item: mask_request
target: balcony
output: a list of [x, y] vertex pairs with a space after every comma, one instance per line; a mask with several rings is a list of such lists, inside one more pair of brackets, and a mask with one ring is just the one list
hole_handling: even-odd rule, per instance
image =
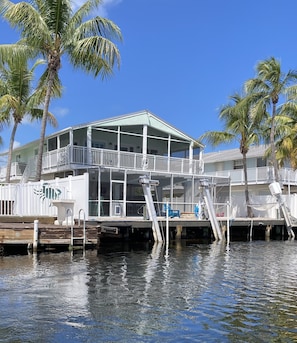
[[[255, 184], [266, 184], [270, 183], [274, 181], [274, 170], [270, 167], [260, 167], [256, 168], [248, 168], [247, 170], [248, 178], [248, 182], [250, 185]], [[229, 170], [212, 172], [208, 172], [207, 175], [215, 176], [219, 176], [230, 177], [232, 185], [244, 185], [244, 173], [243, 169], [239, 169], [235, 170]], [[280, 182], [284, 184], [288, 185], [297, 186], [297, 172], [290, 168], [280, 168]]]
[[139, 153], [126, 152], [96, 148], [90, 148], [74, 146], [67, 146], [67, 147], [49, 152], [44, 154], [43, 161], [43, 171], [46, 172], [52, 169], [58, 168], [60, 171], [63, 166], [66, 170], [70, 165], [73, 169], [78, 168], [102, 166], [108, 168], [118, 168], [132, 170], [146, 170], [152, 172], [164, 172], [182, 174], [201, 174], [203, 170], [203, 163], [199, 160], [192, 160], [179, 158], [167, 157], [156, 155], [146, 155], [146, 157]]
[[[136, 153], [103, 149], [99, 148], [91, 148], [75, 146], [68, 146], [59, 149], [44, 153], [43, 158], [43, 167], [42, 174], [47, 174], [76, 169], [89, 168], [98, 166], [113, 169], [125, 169], [129, 170], [154, 172], [169, 173], [173, 173], [183, 175], [201, 175], [203, 172], [203, 162], [199, 160], [193, 160], [178, 158], [155, 155], [147, 155], [144, 157], [141, 153]], [[23, 178], [26, 173], [31, 175], [36, 169], [36, 158], [28, 162], [28, 164], [15, 162], [12, 166], [12, 174], [15, 180]], [[0, 169], [0, 176], [1, 180], [5, 180], [6, 166]]]
[[[10, 179], [13, 180], [19, 180], [22, 176], [26, 168], [26, 166], [27, 164], [23, 162], [14, 162], [11, 164], [11, 168]], [[4, 167], [0, 167], [0, 181], [4, 181], [6, 177], [6, 172], [7, 168], [5, 165]]]

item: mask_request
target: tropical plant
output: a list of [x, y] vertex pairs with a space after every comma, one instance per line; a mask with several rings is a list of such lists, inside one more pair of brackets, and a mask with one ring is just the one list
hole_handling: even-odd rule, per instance
[[[277, 121], [276, 117], [280, 115], [284, 116], [286, 110], [284, 105], [278, 106], [280, 98], [286, 96], [290, 90], [295, 88], [294, 84], [297, 79], [297, 71], [290, 70], [286, 73], [282, 73], [280, 62], [273, 57], [259, 62], [256, 68], [257, 74], [255, 78], [248, 80], [245, 84], [246, 91], [249, 93], [253, 93], [257, 98], [256, 104], [254, 108], [257, 112], [259, 110], [270, 113], [270, 118], [267, 118], [266, 128], [269, 124], [269, 137], [271, 161], [272, 161], [275, 181], [279, 182], [279, 165], [277, 159], [277, 153], [275, 140], [277, 135], [277, 126], [276, 128]], [[279, 136], [284, 136], [282, 132]], [[296, 94], [294, 96], [296, 100]], [[293, 104], [294, 101], [290, 102]]]
[[220, 111], [219, 119], [223, 121], [224, 129], [223, 131], [209, 131], [203, 134], [199, 139], [208, 142], [213, 146], [217, 146], [223, 143], [230, 143], [235, 141], [239, 141], [239, 149], [243, 159], [243, 165], [245, 188], [245, 197], [247, 209], [247, 217], [253, 217], [253, 212], [251, 206], [248, 186], [247, 163], [247, 154], [251, 145], [259, 143], [259, 136], [257, 133], [259, 129], [259, 123], [263, 117], [252, 116], [253, 99], [246, 94], [242, 95], [236, 93], [230, 97], [231, 103], [228, 104], [222, 107]]
[[[12, 59], [1, 65], [0, 70], [0, 120], [2, 124], [6, 123], [9, 124], [13, 121], [12, 131], [11, 132], [8, 152], [6, 176], [6, 182], [10, 182], [11, 167], [12, 161], [12, 153], [17, 129], [19, 124], [21, 124], [25, 116], [29, 116], [30, 120], [42, 119], [43, 111], [40, 107], [43, 103], [44, 99], [45, 89], [42, 85], [33, 92], [32, 91], [32, 84], [36, 67], [44, 63], [44, 60], [37, 60], [31, 68], [28, 68], [27, 59], [23, 57]], [[54, 126], [58, 126], [55, 118], [50, 112], [46, 119]]]
[[[103, 78], [111, 74], [115, 63], [119, 66], [120, 58], [118, 49], [111, 39], [121, 40], [121, 31], [111, 20], [97, 16], [90, 19], [90, 16], [102, 2], [102, 0], [87, 0], [75, 13], [72, 8], [72, 2], [68, 0], [33, 0], [29, 2], [14, 3], [7, 0], [0, 0], [0, 12], [7, 21], [14, 27], [19, 29], [22, 39], [11, 47], [9, 53], [12, 49], [14, 54], [20, 54], [24, 53], [31, 57], [40, 55], [47, 60], [47, 71], [45, 75], [47, 82], [47, 91], [45, 96], [36, 170], [36, 180], [41, 180], [42, 160], [47, 117], [53, 89], [53, 85], [61, 67], [61, 59], [63, 55], [67, 55], [70, 62], [75, 68], [80, 68], [86, 72], [91, 73], [95, 76], [101, 75]], [[10, 49], [4, 46], [0, 58]]]

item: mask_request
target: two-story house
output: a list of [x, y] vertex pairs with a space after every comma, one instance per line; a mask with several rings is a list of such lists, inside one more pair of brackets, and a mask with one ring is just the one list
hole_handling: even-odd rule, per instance
[[[75, 200], [78, 207], [73, 210], [77, 212], [82, 206], [88, 218], [93, 218], [105, 216], [139, 216], [144, 205], [143, 191], [139, 179], [143, 174], [158, 181], [158, 186], [153, 193], [154, 199], [160, 206], [165, 199], [181, 211], [192, 212], [195, 204], [199, 199], [199, 180], [205, 179], [203, 160], [203, 145], [197, 141], [145, 109], [138, 112], [70, 127], [57, 132], [46, 137], [44, 147], [42, 170], [42, 179], [45, 184], [49, 184], [54, 180], [63, 179], [70, 176], [74, 178], [81, 175], [87, 175], [88, 181], [86, 186], [74, 192], [72, 188], [70, 194], [75, 194]], [[35, 176], [38, 141], [34, 141], [13, 150], [13, 162], [11, 170], [11, 182], [23, 184], [33, 181]], [[45, 194], [42, 198], [53, 197], [60, 194], [60, 190], [54, 191], [52, 185], [50, 190], [39, 190]], [[0, 171], [0, 178], [4, 181], [7, 167], [2, 167]], [[78, 197], [87, 197], [87, 201], [80, 201]], [[216, 181], [210, 180], [211, 185], [215, 185]], [[35, 194], [40, 192], [35, 190]]]
[[[254, 213], [258, 215], [265, 212], [265, 209], [269, 209], [275, 201], [271, 195], [269, 185], [274, 181], [274, 172], [271, 161], [266, 156], [266, 151], [268, 146], [263, 145], [259, 146], [254, 146], [250, 147], [247, 157], [247, 164], [248, 186], [251, 202], [254, 208]], [[225, 150], [208, 153], [205, 153], [203, 158], [204, 162], [204, 170], [206, 174], [216, 176], [230, 176], [232, 205], [237, 208], [237, 215], [246, 216], [246, 211], [244, 193], [244, 180], [243, 159], [238, 147], [233, 149]], [[287, 166], [279, 169], [280, 179], [280, 183], [282, 187], [282, 194], [286, 197], [291, 208], [291, 212], [297, 215], [297, 204], [294, 200], [297, 193], [297, 172]]]

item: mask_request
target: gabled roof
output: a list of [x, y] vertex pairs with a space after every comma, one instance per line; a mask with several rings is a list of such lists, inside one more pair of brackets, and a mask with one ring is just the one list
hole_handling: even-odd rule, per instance
[[175, 128], [168, 123], [163, 120], [147, 110], [143, 110], [141, 111], [132, 113], [115, 117], [110, 118], [97, 121], [91, 122], [87, 124], [75, 126], [73, 127], [74, 129], [88, 125], [89, 126], [99, 127], [122, 126], [148, 125], [148, 126], [187, 141], [194, 141], [202, 147], [203, 147], [203, 144], [199, 142], [195, 139], [187, 135], [181, 131]]
[[[224, 150], [216, 152], [206, 153], [203, 156], [203, 160], [205, 164], [213, 163], [217, 162], [230, 161], [239, 160], [243, 158], [242, 154], [240, 152], [239, 148], [235, 148], [237, 149]], [[259, 145], [261, 146], [251, 146], [247, 154], [247, 158], [254, 158], [263, 157], [265, 154], [266, 149], [267, 151], [268, 146], [264, 145]]]
[[[105, 119], [87, 123], [75, 125], [61, 130], [46, 136], [46, 139], [57, 136], [57, 135], [68, 131], [72, 129], [77, 129], [89, 126], [97, 127], [105, 128], [103, 127], [118, 126], [145, 125], [146, 125], [166, 133], [174, 136], [178, 138], [189, 142], [194, 141], [199, 147], [204, 147], [204, 145], [195, 139], [187, 135], [181, 131], [175, 128], [146, 109], [141, 111], [128, 114]], [[16, 151], [21, 150], [25, 147], [28, 147], [37, 143], [40, 139], [37, 139], [21, 146], [13, 150]], [[7, 152], [2, 154], [3, 155], [7, 154]]]

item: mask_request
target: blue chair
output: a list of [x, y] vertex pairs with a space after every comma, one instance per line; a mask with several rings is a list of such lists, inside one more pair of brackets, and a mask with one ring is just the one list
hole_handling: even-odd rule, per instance
[[194, 208], [194, 213], [196, 218], [198, 219], [200, 215], [199, 212], [199, 206], [197, 203]]
[[168, 204], [164, 204], [163, 207], [163, 213], [165, 217], [167, 214], [167, 209], [168, 211], [168, 217], [172, 218], [175, 217], [180, 217], [180, 211], [178, 210], [174, 210], [170, 208], [172, 207]]

